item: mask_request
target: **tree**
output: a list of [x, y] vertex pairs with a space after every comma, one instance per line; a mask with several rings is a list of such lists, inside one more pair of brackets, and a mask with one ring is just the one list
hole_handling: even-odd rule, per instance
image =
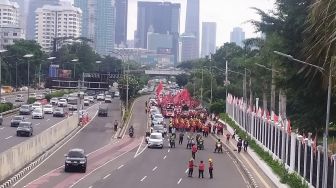
[[190, 77], [186, 74], [179, 74], [181, 75], [177, 75], [176, 78], [176, 83], [181, 87], [185, 87], [183, 86], [187, 85], [189, 78], [187, 77]]

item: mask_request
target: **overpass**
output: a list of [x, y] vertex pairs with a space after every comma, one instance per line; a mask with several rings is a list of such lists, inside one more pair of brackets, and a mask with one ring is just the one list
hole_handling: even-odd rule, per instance
[[156, 76], [176, 76], [181, 74], [185, 74], [186, 72], [182, 70], [173, 70], [165, 69], [167, 70], [163, 69], [157, 69], [153, 70], [145, 70], [145, 74], [147, 75]]

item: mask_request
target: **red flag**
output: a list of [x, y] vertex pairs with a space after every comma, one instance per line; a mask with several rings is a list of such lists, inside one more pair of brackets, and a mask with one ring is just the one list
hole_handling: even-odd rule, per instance
[[161, 95], [159, 94], [161, 93], [163, 89], [163, 85], [161, 80], [156, 90], [157, 95]]

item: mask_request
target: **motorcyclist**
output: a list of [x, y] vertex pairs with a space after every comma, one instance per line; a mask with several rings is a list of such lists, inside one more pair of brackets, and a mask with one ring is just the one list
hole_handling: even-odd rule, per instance
[[222, 144], [220, 139], [217, 139], [216, 143], [215, 152], [218, 151], [218, 152], [222, 151]]
[[129, 133], [134, 133], [134, 129], [133, 126], [130, 126], [129, 131]]
[[114, 125], [114, 130], [117, 131], [118, 126], [118, 122], [119, 121], [115, 120]]
[[169, 139], [170, 139], [170, 145], [171, 149], [173, 146], [175, 149], [175, 143], [176, 135], [174, 134], [172, 134]]

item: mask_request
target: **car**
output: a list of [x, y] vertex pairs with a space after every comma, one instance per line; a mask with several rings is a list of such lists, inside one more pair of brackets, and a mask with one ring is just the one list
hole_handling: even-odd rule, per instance
[[84, 106], [89, 106], [90, 102], [89, 99], [84, 99], [83, 104], [84, 102]]
[[114, 97], [120, 97], [120, 95], [119, 91], [117, 91], [114, 93]]
[[62, 99], [59, 99], [58, 103], [58, 107], [66, 107], [67, 105], [67, 100], [64, 98], [60, 98]]
[[106, 95], [105, 98], [105, 103], [112, 103], [112, 96], [110, 95]]
[[36, 93], [30, 93], [29, 96], [29, 98], [35, 98], [36, 100]]
[[64, 109], [59, 107], [58, 107], [54, 109], [53, 113], [53, 117], [65, 117]]
[[30, 115], [31, 113], [30, 105], [22, 105], [19, 109], [19, 114], [22, 115]]
[[162, 134], [166, 133], [166, 131], [163, 125], [161, 124], [154, 124], [153, 128], [153, 132], [157, 132]]
[[163, 138], [162, 133], [154, 132], [152, 133], [151, 133], [148, 139], [148, 148], [157, 147], [161, 148], [162, 150], [163, 146]]
[[163, 118], [162, 114], [157, 114], [153, 115], [153, 118], [151, 119], [156, 120], [160, 121], [158, 122], [163, 122], [164, 120], [164, 116]]
[[50, 104], [45, 105], [43, 106], [43, 110], [45, 114], [53, 114], [53, 106]]
[[32, 119], [44, 119], [44, 113], [42, 108], [35, 108], [32, 112]]
[[17, 128], [16, 134], [17, 136], [21, 136], [25, 135], [30, 137], [31, 136], [33, 135], [33, 129], [32, 124], [31, 122], [23, 121], [21, 122], [20, 123]]
[[97, 100], [100, 101], [104, 101], [105, 99], [105, 95], [103, 94], [98, 94], [97, 96]]
[[31, 107], [31, 110], [35, 110], [37, 108], [42, 108], [42, 104], [39, 102], [34, 102]]
[[5, 103], [7, 102], [6, 99], [1, 97], [0, 101], [1, 100], [0, 102], [4, 104]]
[[108, 106], [106, 105], [100, 105], [98, 111], [98, 116], [101, 117], [107, 117], [108, 115]]
[[69, 111], [77, 111], [78, 107], [77, 109], [77, 105], [72, 104], [67, 106], [69, 106]]
[[40, 100], [44, 99], [44, 95], [42, 94], [37, 94], [36, 96], [36, 100]]
[[21, 115], [17, 116], [14, 116], [11, 120], [11, 127], [18, 127], [20, 123], [21, 122], [25, 120], [24, 116], [19, 116]]
[[22, 94], [18, 94], [15, 99], [15, 102], [24, 102], [24, 96]]
[[54, 105], [58, 105], [58, 99], [54, 97], [50, 99], [50, 104]]
[[94, 97], [92, 96], [88, 96], [88, 98], [90, 102], [90, 103], [94, 103]]
[[64, 170], [65, 172], [69, 172], [71, 170], [75, 168], [81, 170], [81, 172], [85, 173], [86, 172], [87, 162], [87, 157], [83, 149], [75, 148], [76, 149], [72, 149], [68, 152], [69, 153], [64, 155], [65, 157], [65, 161]]

